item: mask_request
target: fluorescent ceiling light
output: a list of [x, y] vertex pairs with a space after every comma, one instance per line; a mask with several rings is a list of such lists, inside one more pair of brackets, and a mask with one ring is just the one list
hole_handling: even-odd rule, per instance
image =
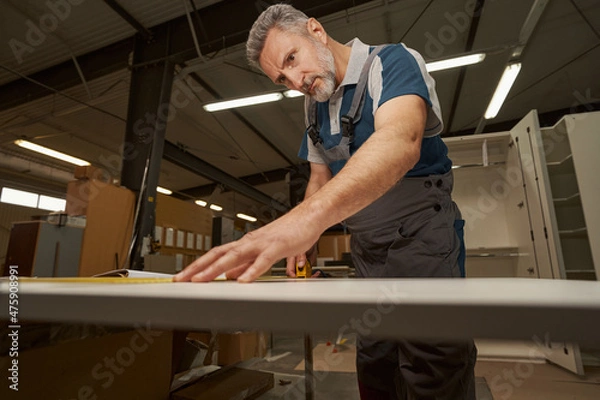
[[35, 193], [18, 190], [4, 187], [0, 195], [0, 202], [5, 203], [28, 207], [37, 208], [39, 195]]
[[239, 213], [235, 216], [241, 219], [246, 220], [252, 222], [256, 222], [257, 220], [257, 218], [241, 213]]
[[207, 204], [207, 202], [202, 200], [196, 200], [195, 203], [196, 204], [202, 207], [205, 207]]
[[66, 206], [66, 200], [64, 199], [53, 197], [48, 196], [40, 195], [39, 200], [37, 207], [40, 209], [51, 211], [64, 211]]
[[296, 90], [288, 90], [283, 92], [283, 95], [288, 98], [294, 98], [303, 96], [305, 95], [301, 92]]
[[86, 166], [91, 164], [84, 160], [79, 159], [63, 153], [41, 146], [28, 141], [22, 140], [16, 140], [14, 143], [19, 146], [51, 157], [79, 166]]
[[492, 119], [497, 115], [505, 100], [521, 69], [521, 63], [514, 63], [507, 66], [501, 78], [493, 96], [484, 115], [484, 119]]
[[281, 100], [283, 97], [282, 93], [276, 92], [277, 93], [272, 93], [260, 95], [241, 98], [219, 102], [207, 104], [202, 107], [207, 111], [211, 112], [234, 108], [241, 107], [277, 101]]
[[210, 210], [211, 209], [215, 211], [221, 211], [224, 209], [220, 206], [215, 204], [211, 204], [210, 206]]
[[432, 72], [470, 65], [482, 62], [485, 58], [486, 54], [484, 53], [478, 53], [469, 55], [456, 57], [449, 59], [432, 62], [426, 64], [427, 70], [428, 72]]
[[168, 189], [158, 186], [157, 187], [157, 192], [167, 195], [171, 195], [172, 193], [172, 191]]
[[[229, 100], [207, 104], [202, 107], [207, 111], [212, 112], [219, 111], [233, 108], [242, 107], [270, 102], [279, 101], [285, 96], [287, 98], [294, 98], [304, 96], [302, 92], [295, 90], [286, 90], [281, 93], [277, 92]], [[477, 53], [468, 55], [456, 57], [449, 59], [432, 62], [426, 64], [428, 72], [431, 72], [470, 65], [482, 62], [486, 58], [486, 53]]]

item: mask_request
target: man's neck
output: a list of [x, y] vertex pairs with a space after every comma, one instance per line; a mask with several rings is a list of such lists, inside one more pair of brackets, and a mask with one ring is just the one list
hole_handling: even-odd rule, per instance
[[329, 41], [328, 45], [331, 52], [334, 58], [335, 67], [336, 73], [336, 88], [340, 85], [344, 78], [346, 73], [350, 58], [351, 51], [351, 47], [346, 46], [334, 40], [329, 37]]

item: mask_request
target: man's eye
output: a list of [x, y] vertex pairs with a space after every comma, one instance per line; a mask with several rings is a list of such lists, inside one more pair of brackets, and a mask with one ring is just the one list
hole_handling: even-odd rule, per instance
[[289, 55], [288, 58], [288, 62], [293, 61], [295, 60], [295, 56], [293, 53]]
[[286, 83], [285, 82], [285, 80], [286, 78], [282, 76], [283, 77], [279, 77], [277, 80], [277, 83], [282, 84]]

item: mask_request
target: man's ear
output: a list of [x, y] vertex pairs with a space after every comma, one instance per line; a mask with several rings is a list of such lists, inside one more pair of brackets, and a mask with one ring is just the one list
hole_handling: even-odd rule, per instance
[[320, 22], [319, 22], [314, 18], [309, 18], [307, 22], [307, 29], [308, 31], [311, 36], [325, 44], [327, 43], [327, 35], [323, 27]]

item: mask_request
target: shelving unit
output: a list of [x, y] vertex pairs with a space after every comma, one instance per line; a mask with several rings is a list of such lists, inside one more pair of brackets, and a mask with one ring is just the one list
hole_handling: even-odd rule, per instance
[[566, 116], [552, 127], [540, 129], [540, 136], [547, 167], [547, 171], [556, 219], [555, 226], [559, 239], [560, 250], [563, 256], [566, 279], [575, 279], [598, 280], [599, 274], [600, 253], [598, 253], [600, 216], [597, 210], [597, 203], [600, 198], [600, 185], [597, 176], [600, 166], [596, 152], [600, 147], [600, 132], [598, 128], [600, 121], [600, 112]]

